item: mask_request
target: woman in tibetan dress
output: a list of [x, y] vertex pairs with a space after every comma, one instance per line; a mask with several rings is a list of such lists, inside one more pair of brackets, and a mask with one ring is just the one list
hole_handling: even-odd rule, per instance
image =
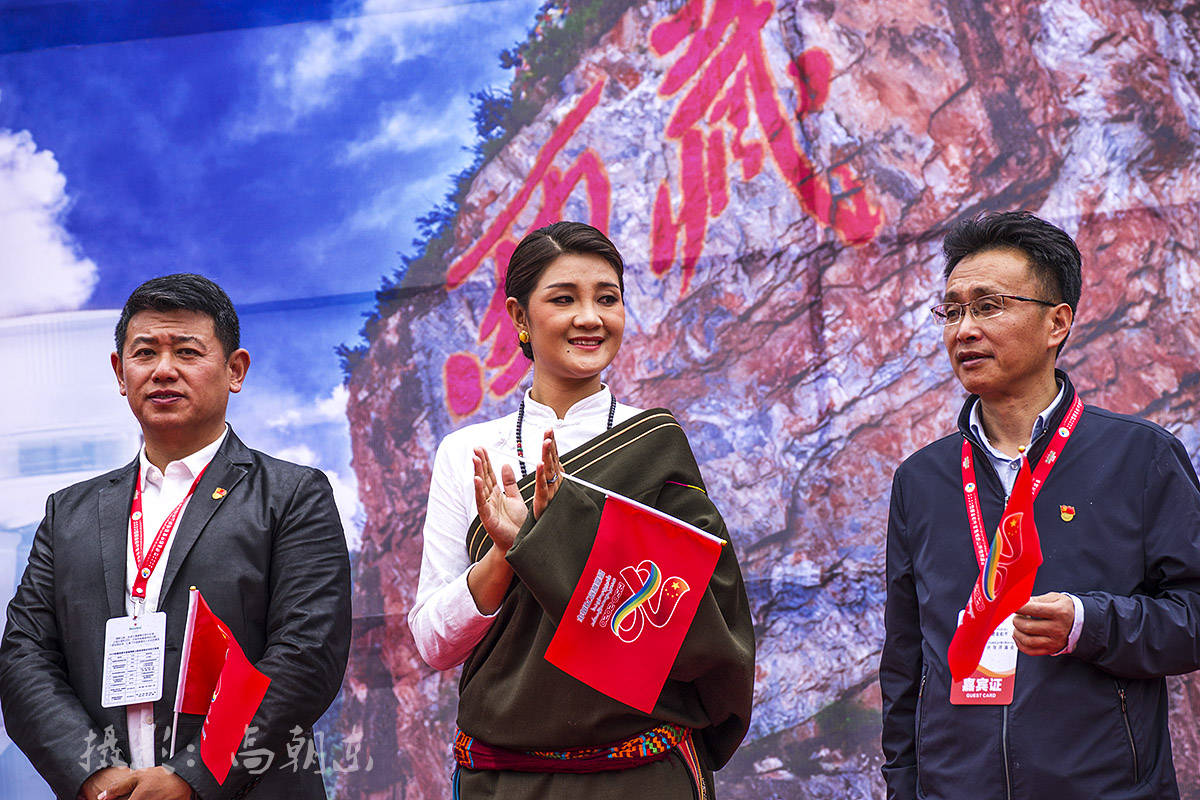
[[[533, 360], [533, 381], [514, 414], [454, 431], [442, 441], [435, 456], [417, 597], [408, 619], [420, 653], [433, 668], [450, 669], [462, 663], [454, 787], [455, 798], [712, 798], [713, 772], [727, 762], [749, 728], [755, 646], [749, 608], [734, 550], [720, 515], [710, 500], [684, 433], [668, 410], [639, 410], [617, 401], [600, 377], [620, 348], [624, 326], [623, 259], [603, 233], [583, 223], [560, 222], [529, 233], [514, 250], [506, 275], [507, 310], [525, 354]], [[543, 658], [596, 539], [604, 496], [561, 477], [565, 472], [658, 509], [724, 540], [717, 564], [655, 706], [648, 714], [602, 694]]]

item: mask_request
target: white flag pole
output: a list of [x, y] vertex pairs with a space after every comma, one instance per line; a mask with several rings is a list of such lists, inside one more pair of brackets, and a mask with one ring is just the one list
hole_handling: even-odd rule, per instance
[[[638, 508], [669, 523], [680, 525], [701, 536], [723, 546], [724, 540], [693, 525], [619, 493], [597, 485], [567, 473], [564, 468], [560, 476], [608, 497], [612, 497]], [[519, 456], [514, 453], [496, 449], [496, 453], [504, 457], [536, 466], [540, 461]]]
[[189, 598], [188, 613], [185, 627], [174, 707], [170, 752], [170, 757], [174, 757], [176, 748], [176, 738], [178, 719], [182, 703], [183, 690], [185, 685], [194, 629], [198, 591], [195, 586], [190, 586], [189, 591]]

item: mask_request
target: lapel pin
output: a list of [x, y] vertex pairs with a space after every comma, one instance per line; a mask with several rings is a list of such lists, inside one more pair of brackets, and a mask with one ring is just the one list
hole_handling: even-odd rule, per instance
[[1064, 522], [1068, 522], [1072, 521], [1076, 513], [1076, 508], [1072, 505], [1060, 505], [1060, 517]]
[[219, 500], [223, 498], [227, 494], [227, 490], [218, 486], [213, 492], [211, 496], [215, 500]]

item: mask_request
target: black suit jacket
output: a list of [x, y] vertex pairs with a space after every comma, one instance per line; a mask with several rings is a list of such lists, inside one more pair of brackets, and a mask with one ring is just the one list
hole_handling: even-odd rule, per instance
[[[351, 625], [349, 564], [344, 535], [328, 480], [321, 471], [281, 461], [245, 447], [231, 429], [203, 476], [177, 526], [164, 574], [158, 609], [168, 614], [163, 697], [155, 706], [157, 760], [174, 768], [204, 799], [242, 797], [296, 800], [325, 797], [321, 779], [306, 744], [297, 750], [296, 743], [327, 708], [339, 689], [348, 656]], [[125, 615], [125, 566], [129, 511], [138, 469], [137, 458], [125, 467], [56, 492], [48, 499], [45, 517], [36, 533], [26, 570], [11, 602], [0, 652], [0, 694], [7, 731], [60, 798], [74, 800], [83, 780], [103, 765], [98, 746], [113, 736], [128, 759], [126, 707], [101, 708], [102, 658], [106, 619]], [[268, 749], [275, 754], [266, 768], [267, 757], [240, 759], [220, 786], [199, 758], [201, 716], [181, 715], [175, 758], [166, 758], [190, 585], [198, 587], [214, 612], [229, 626], [250, 661], [272, 681], [251, 726], [257, 729], [253, 744], [242, 751]]]

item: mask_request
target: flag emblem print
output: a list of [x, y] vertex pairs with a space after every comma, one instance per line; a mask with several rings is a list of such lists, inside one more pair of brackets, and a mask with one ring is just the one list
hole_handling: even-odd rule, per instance
[[1009, 566], [1021, 559], [1021, 527], [1025, 513], [1017, 511], [1007, 515], [1002, 519], [1001, 528], [997, 532], [990, 551], [984, 574], [986, 579], [982, 582], [982, 588], [987, 601], [996, 601], [998, 588], [1004, 585]]
[[673, 577], [663, 580], [661, 571], [653, 561], [644, 560], [636, 567], [629, 566], [621, 569], [621, 576], [626, 586], [635, 593], [619, 607], [612, 617], [611, 630], [623, 641], [629, 643], [636, 641], [646, 623], [658, 628], [665, 627], [671, 620], [682, 598], [690, 589], [686, 581], [678, 577]]

